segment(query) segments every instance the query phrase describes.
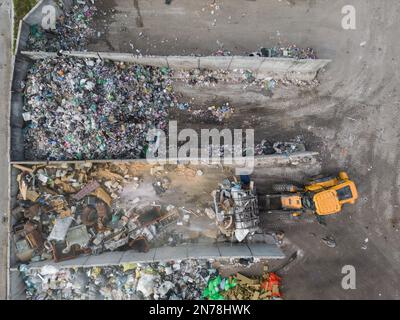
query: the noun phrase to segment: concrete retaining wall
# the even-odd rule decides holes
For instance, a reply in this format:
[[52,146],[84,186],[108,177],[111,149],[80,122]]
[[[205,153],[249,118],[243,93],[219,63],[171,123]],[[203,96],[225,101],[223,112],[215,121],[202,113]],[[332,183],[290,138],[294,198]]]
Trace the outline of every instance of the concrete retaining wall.
[[237,258],[249,258],[254,257],[266,259],[283,259],[285,256],[280,248],[272,243],[236,244],[225,243],[211,244],[192,244],[173,247],[168,246],[150,249],[148,253],[140,253],[135,251],[109,252],[98,255],[85,256],[81,256],[74,259],[56,263],[51,261],[47,261],[29,264],[29,268],[40,268],[45,265],[53,265],[57,267],[87,267],[100,266],[117,265],[125,263],[140,263],[190,259],[214,259]]
[[[258,57],[236,56],[208,56],[204,57],[186,56],[144,56],[125,53],[99,52],[90,52],[64,51],[62,55],[83,58],[98,58],[116,61],[120,61],[158,67],[167,67],[178,70],[189,70],[199,68],[214,70],[224,70],[233,72],[239,70],[250,70],[256,78],[264,79],[262,78],[272,77],[276,79],[294,79],[308,81],[313,80],[316,76],[318,71],[329,63],[331,60],[319,59],[308,59],[300,60],[289,58],[270,58]],[[23,54],[33,59],[41,59],[45,58],[56,57],[57,53],[21,51]]]
[[23,279],[21,278],[18,270],[9,270],[8,300],[26,300],[25,289],[25,285]]

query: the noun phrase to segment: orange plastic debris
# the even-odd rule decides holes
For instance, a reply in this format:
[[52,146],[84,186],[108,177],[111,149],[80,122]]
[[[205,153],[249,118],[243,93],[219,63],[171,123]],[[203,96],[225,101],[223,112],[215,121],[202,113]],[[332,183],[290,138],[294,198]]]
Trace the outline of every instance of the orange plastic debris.
[[274,273],[269,273],[268,279],[262,282],[261,284],[261,288],[266,291],[272,293],[272,296],[276,297],[280,297],[281,295],[279,292],[279,287],[281,279],[279,276]]

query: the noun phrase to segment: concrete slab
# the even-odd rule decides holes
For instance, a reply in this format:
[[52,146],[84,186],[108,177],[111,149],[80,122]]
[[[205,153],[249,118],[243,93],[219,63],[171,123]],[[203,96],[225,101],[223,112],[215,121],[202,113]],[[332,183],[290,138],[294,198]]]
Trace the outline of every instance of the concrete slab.
[[[34,262],[29,264],[29,268],[37,269],[42,267],[46,265],[56,265],[56,263],[52,261],[42,261],[38,262]],[[15,265],[10,266],[16,268],[16,265]]]
[[252,256],[251,252],[246,244],[235,244],[226,243],[222,244],[218,244],[218,248],[220,253],[221,258],[229,257],[236,258],[241,258],[250,257]]
[[228,70],[229,67],[233,58],[234,57],[228,56],[216,56],[214,57],[206,56],[204,57],[200,57],[200,62],[199,60],[200,68],[205,69],[216,70],[220,69],[224,70]]
[[257,73],[260,66],[263,62],[265,58],[256,57],[236,56],[234,56],[231,62],[228,70],[232,71],[237,69],[238,70],[242,69],[245,70],[250,70],[255,74]]
[[68,260],[56,263],[54,265],[58,267],[69,267],[71,266],[71,262],[73,262],[73,266],[81,266],[85,265],[89,258],[89,256],[80,256],[72,260]]
[[44,261],[33,263],[32,263],[28,266],[31,268],[40,268],[46,265],[51,265],[59,268],[64,267],[75,267],[84,266],[89,258],[89,256],[80,256],[76,258],[69,260],[58,262],[57,263],[52,261]]
[[25,285],[21,277],[20,276],[19,271],[15,270],[14,271],[10,271],[10,278],[9,276],[10,284],[10,293],[8,298],[11,300],[26,300],[25,291]]
[[142,253],[134,251],[130,251],[124,252],[124,253],[120,261],[121,265],[122,263],[139,262],[150,262],[154,261],[154,257],[156,252],[156,249],[151,249],[146,253]]
[[148,65],[156,67],[168,67],[168,62],[166,57],[162,56],[134,56],[133,62],[136,63],[138,63],[144,65]]
[[168,64],[171,69],[183,70],[187,70],[199,68],[200,64],[199,63],[199,57],[183,56],[169,56],[167,57],[166,57]]
[[187,246],[179,246],[175,247],[161,247],[156,249],[156,253],[154,259],[154,261],[160,261],[177,260],[186,259],[188,256],[188,250]]
[[257,257],[263,257],[269,259],[281,259],[285,258],[285,255],[279,247],[275,245],[271,244],[260,243],[256,243],[254,244],[248,244],[248,248],[250,249],[252,256]]
[[52,0],[42,0],[37,3],[37,5],[24,17],[23,21],[24,21],[30,25],[39,24],[40,24],[43,18],[43,15],[42,10],[44,6],[48,6],[49,5],[53,6],[56,10],[56,15],[58,16],[62,14],[62,12],[58,6],[57,7],[56,1]]
[[292,61],[292,59],[270,58],[265,58],[258,68],[257,77],[260,78],[270,77],[280,75],[280,77],[283,77],[284,75],[289,69],[291,65]]
[[216,258],[220,257],[220,253],[216,244],[210,244],[208,245],[198,245],[190,247],[188,247],[188,258],[204,259],[209,258]]
[[[119,264],[122,257],[124,253],[122,252],[106,252],[108,253],[104,253],[97,256],[90,256],[85,263],[85,266],[98,266],[115,265]],[[71,260],[72,264],[73,260]]]
[[288,71],[293,72],[298,72],[305,73],[316,72],[327,65],[332,60],[322,59],[319,59],[315,60],[294,60]]
[[17,127],[22,128],[24,124],[23,117],[22,118],[23,108],[22,110],[23,104],[23,97],[22,93],[17,92],[13,92],[15,93],[12,93],[11,103],[10,114],[10,121],[13,127]]
[[[31,60],[21,55],[17,55],[15,59],[14,70],[12,82],[12,91],[15,92],[23,92],[24,89],[21,86],[21,81],[24,81],[26,77],[27,72],[31,64]],[[8,83],[7,81],[6,86],[7,84],[7,90],[9,90]]]

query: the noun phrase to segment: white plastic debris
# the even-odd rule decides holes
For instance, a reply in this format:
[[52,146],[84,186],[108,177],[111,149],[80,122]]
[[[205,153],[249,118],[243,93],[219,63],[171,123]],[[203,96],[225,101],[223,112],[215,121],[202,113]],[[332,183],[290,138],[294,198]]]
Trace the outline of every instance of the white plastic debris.
[[54,226],[48,238],[48,240],[64,241],[69,228],[74,218],[70,217],[67,217],[63,218],[57,218]]

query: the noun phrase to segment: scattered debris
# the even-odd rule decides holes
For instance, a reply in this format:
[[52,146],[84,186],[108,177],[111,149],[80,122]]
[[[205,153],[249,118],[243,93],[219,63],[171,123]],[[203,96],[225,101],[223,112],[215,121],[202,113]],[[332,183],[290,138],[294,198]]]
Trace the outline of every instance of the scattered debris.
[[281,47],[277,46],[270,48],[261,48],[260,51],[251,53],[250,56],[254,56],[274,58],[283,58],[306,59],[317,59],[314,49],[310,48],[300,48],[295,45],[292,45],[287,47]]
[[203,107],[199,109],[194,109],[190,108],[186,109],[190,114],[193,118],[204,121],[216,121],[221,123],[222,122],[230,118],[230,117],[234,112],[234,108],[230,106],[228,102],[220,106],[215,106],[215,105],[208,107]]
[[[85,50],[88,42],[90,38],[95,36],[96,32],[93,27],[93,18],[97,11],[97,9],[92,0],[73,0],[73,1],[70,11],[66,11],[66,8],[63,8],[63,13],[56,21],[56,30],[45,30],[39,25],[33,25],[31,28],[27,43],[27,50],[34,51],[48,51],[57,52],[61,50]],[[62,6],[62,0],[58,3]]]
[[369,240],[370,239],[366,238],[363,243],[361,247],[362,250],[366,250],[368,248],[368,244]]
[[335,238],[334,240],[333,236],[327,236],[321,239],[327,246],[331,248],[335,248],[337,244],[336,243]]

